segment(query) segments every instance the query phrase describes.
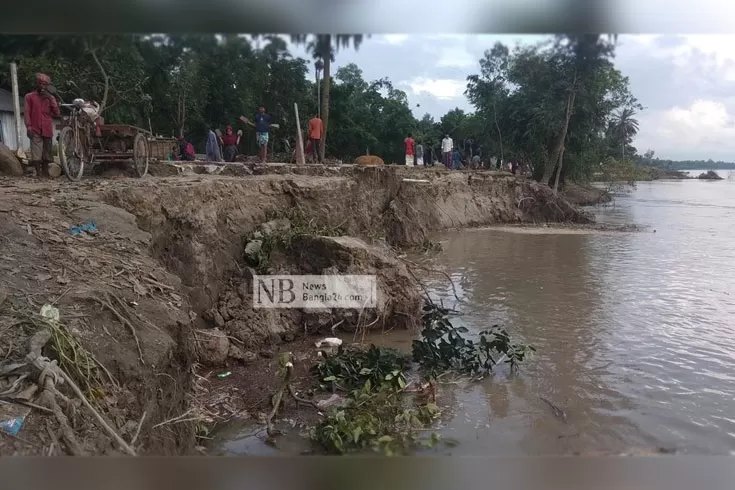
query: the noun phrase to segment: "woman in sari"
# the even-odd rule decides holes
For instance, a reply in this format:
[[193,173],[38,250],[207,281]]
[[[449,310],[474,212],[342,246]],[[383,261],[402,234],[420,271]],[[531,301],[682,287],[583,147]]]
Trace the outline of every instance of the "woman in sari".
[[225,133],[222,137],[224,160],[227,162],[234,162],[237,154],[237,148],[239,144],[240,139],[240,135],[233,132],[232,126],[228,125],[225,130]]

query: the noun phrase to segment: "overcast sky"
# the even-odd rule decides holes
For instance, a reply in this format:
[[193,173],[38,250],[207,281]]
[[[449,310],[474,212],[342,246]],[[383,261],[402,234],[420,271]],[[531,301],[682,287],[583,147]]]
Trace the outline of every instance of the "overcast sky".
[[[640,153],[652,148],[658,157],[674,159],[705,159],[735,161],[735,35],[622,35],[619,39],[615,62],[624,75],[629,76],[632,92],[647,109],[638,115],[640,131],[634,142]],[[480,72],[478,60],[497,40],[512,45],[518,42],[533,43],[545,38],[541,36],[484,35],[375,35],[363,42],[359,50],[347,49],[337,52],[336,63],[337,67],[353,62],[359,65],[367,81],[388,76],[396,87],[405,91],[416,116],[420,117],[427,112],[436,118],[456,107],[472,110],[463,94],[466,75]],[[301,47],[293,47],[294,54],[308,58]]]

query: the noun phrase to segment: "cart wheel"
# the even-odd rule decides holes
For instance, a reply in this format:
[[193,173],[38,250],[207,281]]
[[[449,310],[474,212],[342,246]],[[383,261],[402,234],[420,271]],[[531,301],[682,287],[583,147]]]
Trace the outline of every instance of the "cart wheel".
[[85,151],[82,145],[78,145],[74,137],[74,132],[72,126],[66,126],[61,131],[58,138],[58,147],[59,159],[65,174],[70,181],[79,181],[83,175],[85,155]]
[[147,139],[143,133],[139,133],[134,137],[133,146],[133,158],[136,174],[142,178],[147,174],[149,162],[149,148]]

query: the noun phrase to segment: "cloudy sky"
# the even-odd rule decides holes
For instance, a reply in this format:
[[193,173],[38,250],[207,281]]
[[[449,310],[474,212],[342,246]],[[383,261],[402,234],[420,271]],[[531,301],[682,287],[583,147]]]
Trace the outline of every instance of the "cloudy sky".
[[[616,59],[618,68],[629,77],[633,93],[647,109],[639,115],[640,131],[634,143],[641,153],[652,148],[660,158],[681,159],[705,159],[735,161],[735,35],[624,35],[619,38]],[[543,36],[483,35],[374,35],[363,43],[359,50],[346,49],[337,54],[337,67],[353,62],[360,66],[367,80],[388,76],[396,87],[405,91],[416,116],[420,117],[427,112],[436,118],[456,107],[472,110],[463,94],[466,75],[480,72],[478,60],[497,40],[509,44],[538,42]],[[307,57],[302,48],[294,47],[295,54]]]

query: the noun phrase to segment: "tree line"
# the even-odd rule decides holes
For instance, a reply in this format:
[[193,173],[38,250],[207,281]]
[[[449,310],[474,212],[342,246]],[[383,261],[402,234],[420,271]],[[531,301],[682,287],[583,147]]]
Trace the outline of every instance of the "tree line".
[[[35,71],[48,72],[65,101],[78,97],[100,101],[106,122],[136,125],[166,136],[184,135],[202,150],[208,129],[232,124],[237,130],[238,116],[251,114],[262,104],[281,126],[272,136],[276,152],[293,147],[296,124],[292,104],[299,104],[302,127],[319,108],[326,127],[326,155],[348,161],[367,152],[390,162],[403,162],[403,140],[410,131],[418,142],[438,153],[443,135],[449,133],[466,157],[475,154],[531,164],[536,179],[555,187],[566,178],[581,180],[590,178],[608,158],[638,159],[632,140],[639,128],[635,115],[643,109],[631,92],[628,79],[613,65],[616,37],[604,35],[559,35],[544,43],[511,47],[498,43],[484,53],[478,73],[468,77],[466,95],[475,111],[469,113],[455,108],[436,120],[431,116],[414,117],[406,93],[394,87],[388,78],[367,81],[359,67],[351,63],[332,73],[332,64],[341,49],[359,48],[363,35],[293,35],[290,40],[303,44],[324,69],[320,87],[307,77],[311,61],[292,56],[283,37],[231,35],[153,35],[129,34],[104,36],[0,36],[0,84],[9,87],[7,63],[18,62],[21,90],[32,90]],[[255,153],[254,138],[243,138],[241,152]]]
[[705,160],[684,160],[676,161],[667,159],[653,158],[653,151],[648,158],[648,152],[642,156],[636,156],[636,162],[640,165],[667,170],[679,171],[684,170],[706,170],[719,169],[726,170],[735,169],[735,162],[728,162],[719,160],[715,161],[711,159]]

